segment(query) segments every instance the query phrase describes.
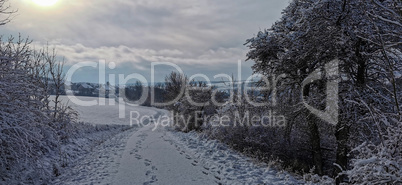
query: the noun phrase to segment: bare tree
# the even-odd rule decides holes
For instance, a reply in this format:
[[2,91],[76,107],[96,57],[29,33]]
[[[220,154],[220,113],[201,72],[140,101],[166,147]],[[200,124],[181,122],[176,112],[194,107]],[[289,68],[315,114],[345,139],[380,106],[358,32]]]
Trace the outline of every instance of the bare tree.
[[54,103],[54,110],[53,116],[55,120],[57,117],[58,110],[60,105],[60,101],[59,98],[62,93],[62,88],[64,87],[65,81],[65,75],[63,72],[64,63],[65,63],[64,59],[60,61],[58,61],[56,57],[56,52],[54,48],[51,53],[48,50],[48,48],[46,48],[46,52],[44,54],[44,58],[48,66],[48,70],[50,75],[50,79],[53,83],[53,87],[55,91],[55,97],[53,101]]
[[181,92],[185,92],[184,91],[188,82],[188,77],[180,73],[172,72],[167,76],[165,78],[165,91],[166,89],[165,100],[167,101],[171,101],[177,98],[181,98],[178,96],[182,96],[185,95]]
[[0,26],[3,25],[7,24],[8,23],[12,20],[12,15],[18,11],[14,10],[11,10],[11,9],[10,5],[6,4],[8,3],[8,0],[0,0],[0,15],[4,17],[5,15],[5,18],[1,18],[0,21]]

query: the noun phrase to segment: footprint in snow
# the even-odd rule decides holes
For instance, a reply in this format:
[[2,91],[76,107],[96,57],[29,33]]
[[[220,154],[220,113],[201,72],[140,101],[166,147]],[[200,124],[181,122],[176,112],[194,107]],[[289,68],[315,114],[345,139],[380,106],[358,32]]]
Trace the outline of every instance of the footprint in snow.
[[143,160],[146,161],[143,163],[147,166],[150,166],[152,161],[151,161],[148,159]]
[[199,161],[194,160],[191,164],[194,166],[197,166],[198,162]]
[[138,154],[135,154],[135,158],[139,160],[142,159],[142,156]]
[[149,166],[152,165],[148,162],[144,162],[145,166]]
[[146,171],[146,174],[145,175],[147,176],[151,174],[151,171],[150,170]]
[[[157,177],[155,176],[157,175],[152,175],[151,178],[151,180],[143,183],[144,185],[148,185],[158,181]],[[148,176],[152,174],[152,171],[148,170],[145,175]]]

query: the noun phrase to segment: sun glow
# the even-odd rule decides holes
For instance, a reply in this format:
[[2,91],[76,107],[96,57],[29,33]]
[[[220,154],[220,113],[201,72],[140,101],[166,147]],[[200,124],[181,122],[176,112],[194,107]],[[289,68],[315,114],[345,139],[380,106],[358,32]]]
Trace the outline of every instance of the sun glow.
[[34,3],[40,6],[51,6],[57,3],[58,0],[32,0]]

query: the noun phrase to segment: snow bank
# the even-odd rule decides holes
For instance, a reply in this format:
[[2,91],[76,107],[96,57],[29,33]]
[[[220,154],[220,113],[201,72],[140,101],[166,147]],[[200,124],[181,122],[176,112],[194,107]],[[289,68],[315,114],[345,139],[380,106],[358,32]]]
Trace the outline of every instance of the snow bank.
[[187,133],[175,132],[168,132],[170,137],[174,138],[177,143],[188,152],[190,152],[193,158],[197,159],[202,165],[212,173],[215,174],[217,179],[219,179],[222,184],[304,184],[300,177],[297,176],[284,171],[279,171],[272,166],[264,163],[255,163],[252,158],[250,158],[230,149],[230,148],[216,140],[210,140],[195,132]]

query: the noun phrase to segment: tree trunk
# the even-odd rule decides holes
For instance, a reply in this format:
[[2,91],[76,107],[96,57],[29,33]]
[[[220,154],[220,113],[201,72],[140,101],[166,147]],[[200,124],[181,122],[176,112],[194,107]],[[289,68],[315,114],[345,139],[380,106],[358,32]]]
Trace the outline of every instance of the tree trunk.
[[318,128],[316,121],[316,118],[312,115],[310,114],[307,119],[308,119],[308,126],[310,133],[310,140],[312,148],[313,161],[315,166],[316,173],[320,175],[323,175],[323,167],[322,154],[320,142],[320,136]]
[[[338,185],[342,182],[343,182],[346,177],[345,175],[340,175],[337,179],[336,177],[343,171],[341,170],[346,170],[348,166],[348,157],[349,149],[348,145],[350,132],[350,127],[349,125],[350,119],[346,118],[347,117],[341,118],[341,116],[338,123],[336,126],[335,134],[337,147],[336,154],[336,164],[340,166],[334,166],[334,172],[333,177],[336,178],[336,184]],[[350,110],[346,110],[340,106],[339,115],[344,117],[346,113],[351,111]],[[345,105],[345,103],[341,98],[340,104]],[[341,167],[342,169],[338,168]]]
[[[348,159],[347,155],[349,151],[347,146],[349,135],[349,127],[342,121],[337,125],[335,134],[337,142],[336,160],[336,164],[337,164],[343,169],[339,169],[339,167],[335,167],[334,173],[334,177],[338,176],[338,174],[347,169]],[[340,175],[337,179],[336,177],[336,183],[337,185],[341,183],[345,177],[344,175]]]
[[[312,149],[313,162],[315,167],[315,173],[322,175],[323,173],[323,165],[321,148],[320,141],[320,135],[318,127],[316,118],[313,114],[309,114],[307,117],[309,133],[310,133],[310,142]],[[307,84],[305,88],[303,90],[303,94],[308,97],[310,93],[310,84]]]
[[364,59],[361,54],[361,49],[360,49],[363,43],[363,42],[359,37],[359,39],[356,44],[355,49],[355,54],[358,66],[356,77],[357,83],[359,85],[363,85],[365,83],[365,79],[366,63]]

